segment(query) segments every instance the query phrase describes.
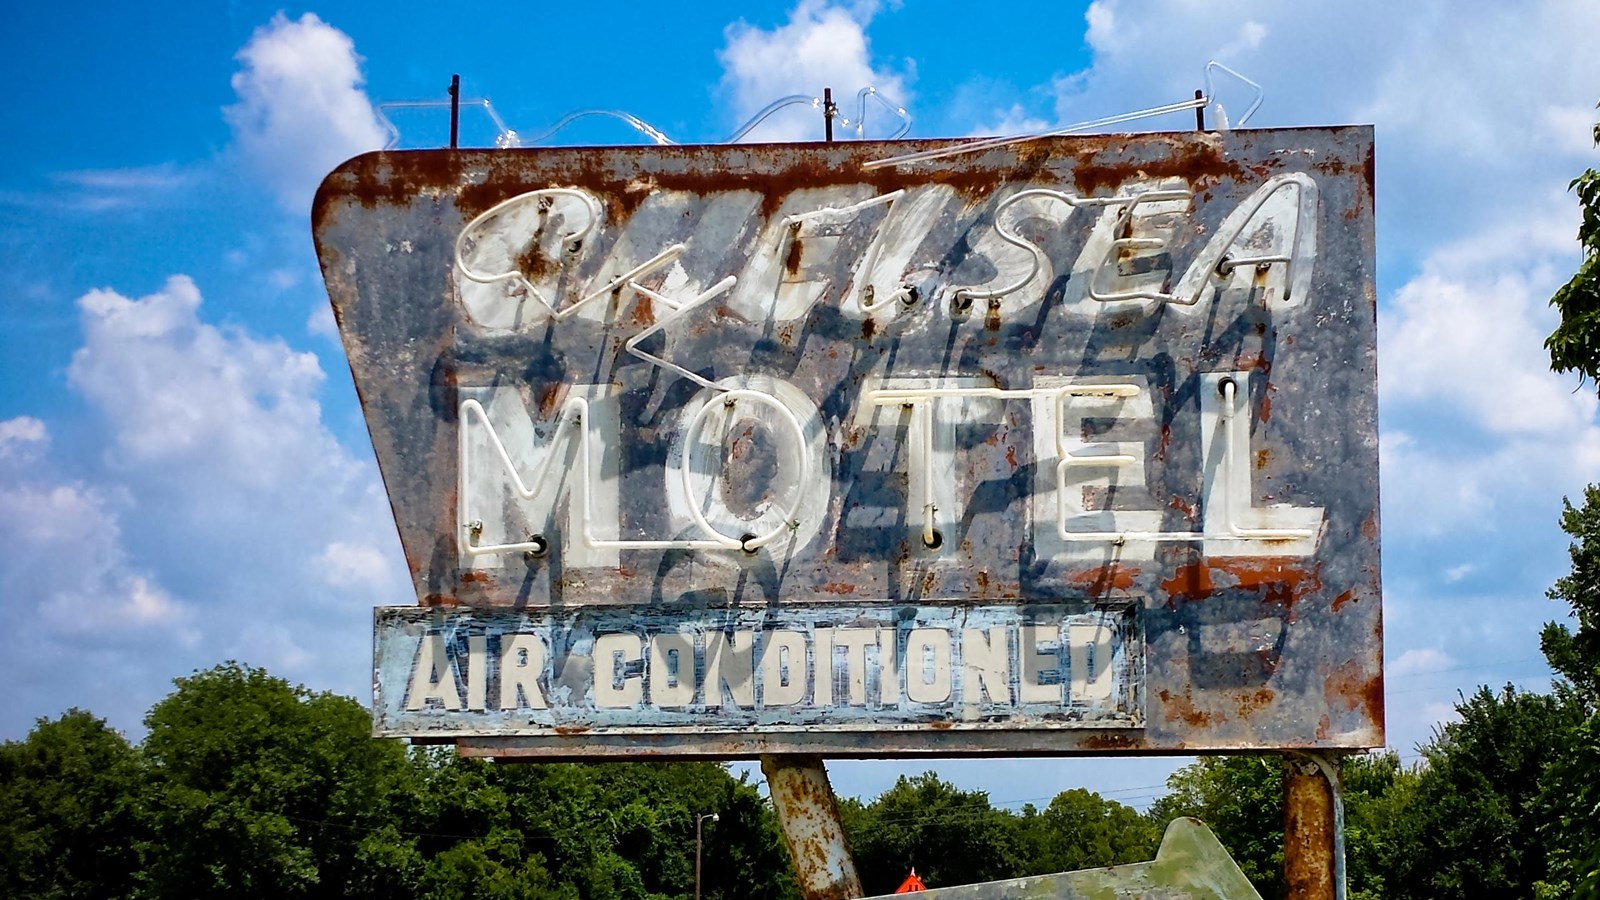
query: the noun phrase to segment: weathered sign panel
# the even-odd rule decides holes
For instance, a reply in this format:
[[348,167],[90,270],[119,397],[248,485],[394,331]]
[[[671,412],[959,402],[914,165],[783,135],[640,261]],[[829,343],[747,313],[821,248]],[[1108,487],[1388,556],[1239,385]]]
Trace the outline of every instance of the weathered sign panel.
[[378,611],[375,719],[381,733],[460,738],[470,753],[563,756],[645,753],[729,756],[794,749],[842,755],[1090,752],[1370,746],[1383,743],[1370,128],[1056,138],[897,167],[868,162],[941,143],[381,152],[349,161],[325,181],[314,210],[316,242],[422,607]]
[[585,728],[646,732],[663,727],[751,728],[800,734],[816,729],[855,731],[866,714],[881,728],[939,725],[947,729],[996,729],[1027,721],[1037,728],[1139,726],[1143,706],[1138,692],[1143,661],[1133,608],[1087,612],[1009,604],[897,608],[886,605],[791,604],[779,614],[760,607],[735,607],[689,612],[594,606],[528,613],[502,609],[442,614],[417,607],[381,609],[378,618],[376,708],[379,733],[446,735],[519,734],[531,728]]

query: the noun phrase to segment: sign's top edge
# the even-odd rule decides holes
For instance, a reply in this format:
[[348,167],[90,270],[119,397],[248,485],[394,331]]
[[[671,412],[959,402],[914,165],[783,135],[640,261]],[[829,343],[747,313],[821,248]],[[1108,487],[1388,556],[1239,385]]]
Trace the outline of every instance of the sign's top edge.
[[[605,159],[631,166],[642,160],[671,161],[672,167],[698,166],[701,160],[758,160],[780,168],[821,167],[811,176],[832,185],[856,179],[875,183],[912,182],[964,172],[983,172],[985,178],[1004,177],[1016,159],[1037,163],[1059,151],[1082,158],[1165,146],[1172,158],[1208,158],[1219,165],[1233,155],[1232,149],[1282,139],[1285,151],[1313,147],[1319,139],[1339,144],[1354,154],[1370,157],[1374,143],[1374,125],[1349,124],[1209,131],[1188,130],[1104,133],[1008,138],[997,146],[990,137],[955,137],[870,141],[663,145],[643,144],[491,148],[374,150],[350,158],[331,171],[318,187],[312,206],[313,232],[317,231],[329,204],[348,197],[370,207],[381,198],[399,201],[410,194],[400,186],[463,186],[465,178],[478,188],[483,172],[467,175],[485,165],[493,175],[538,167],[548,160],[560,166],[604,164]],[[941,154],[940,158],[891,164],[895,158],[975,144],[969,152]],[[703,171],[703,190],[732,175],[744,178],[751,173],[731,170]]]
[[[1017,146],[1037,143],[1092,142],[1110,139],[1155,139],[1179,137],[1221,138],[1231,135],[1246,136],[1301,133],[1335,133],[1354,130],[1372,132],[1376,127],[1370,122],[1214,130],[1176,129],[1164,131],[1097,132],[1072,134],[936,136],[887,140],[858,140],[827,142],[819,140],[772,142],[642,144],[582,144],[500,148],[492,147],[462,147],[402,148],[365,151],[345,163],[369,157],[428,154],[521,155],[576,151],[617,152],[730,151],[765,149],[849,151],[853,148],[871,147],[886,151],[892,148],[923,149],[997,140],[1015,141]],[[990,149],[1009,149],[1004,146]]]

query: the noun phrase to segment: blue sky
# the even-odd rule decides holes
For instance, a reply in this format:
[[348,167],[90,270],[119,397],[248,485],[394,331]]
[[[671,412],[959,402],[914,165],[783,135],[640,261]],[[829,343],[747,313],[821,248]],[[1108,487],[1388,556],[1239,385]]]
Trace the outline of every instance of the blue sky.
[[[664,9],[636,4],[356,4],[40,4],[11,10],[0,43],[10,134],[0,153],[0,606],[11,637],[0,659],[0,738],[22,736],[35,718],[83,705],[137,735],[141,712],[189,670],[237,657],[316,687],[366,695],[371,606],[405,601],[410,588],[310,247],[308,200],[323,172],[384,140],[373,103],[442,97],[452,71],[525,136],[578,109],[625,109],[683,142],[720,140],[769,99],[831,86],[843,97],[870,83],[911,110],[915,137],[1036,130],[1189,97],[1213,57],[1263,83],[1268,97],[1251,125],[1375,123],[1379,149],[1379,272],[1385,572],[1390,743],[1407,755],[1447,716],[1456,693],[1482,683],[1548,684],[1536,631],[1563,611],[1542,597],[1566,566],[1560,500],[1600,477],[1600,434],[1593,391],[1549,372],[1540,341],[1554,323],[1545,300],[1578,264],[1571,177],[1600,159],[1588,140],[1600,94],[1600,7],[1586,0],[1501,4],[1175,0],[1011,5],[999,12],[959,2],[803,3],[695,3]],[[944,775],[1002,801],[1039,800],[1079,783],[1143,805],[1177,762],[1148,760],[940,762]],[[918,764],[840,763],[833,770],[841,792],[872,794]],[[406,147],[436,144],[447,132],[442,113],[394,114]],[[558,134],[557,142],[633,142],[634,132],[598,119]],[[775,118],[753,138],[814,138],[814,118]],[[463,131],[471,143],[492,139],[487,117],[468,110]],[[1218,98],[1236,116],[1249,96],[1225,86]],[[1185,115],[1140,127],[1187,127]]]

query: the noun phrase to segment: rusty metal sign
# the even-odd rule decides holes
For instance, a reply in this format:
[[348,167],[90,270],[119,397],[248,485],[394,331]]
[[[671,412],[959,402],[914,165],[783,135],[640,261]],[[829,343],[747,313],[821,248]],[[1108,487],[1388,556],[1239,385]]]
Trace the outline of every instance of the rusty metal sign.
[[[531,614],[501,609],[447,614],[415,607],[382,609],[378,612],[376,722],[380,734],[451,736],[522,733],[532,728],[605,729],[619,733],[668,727],[745,728],[800,734],[815,730],[858,730],[864,713],[880,728],[935,725],[958,730],[1006,728],[1023,719],[1037,728],[1140,725],[1142,660],[1132,609],[1092,612],[1001,604],[897,608],[884,605],[790,604],[779,615],[760,607],[680,610],[582,606]],[[495,697],[488,694],[490,665],[497,672]],[[460,674],[451,660],[467,663]]]
[[727,757],[796,749],[833,755],[1122,752],[1365,747],[1383,744],[1370,128],[1056,138],[899,165],[878,165],[884,156],[955,146],[955,142],[384,152],[349,161],[324,182],[313,213],[318,251],[422,607],[378,611],[375,719],[381,733],[458,738],[469,754],[579,757],[644,753]]

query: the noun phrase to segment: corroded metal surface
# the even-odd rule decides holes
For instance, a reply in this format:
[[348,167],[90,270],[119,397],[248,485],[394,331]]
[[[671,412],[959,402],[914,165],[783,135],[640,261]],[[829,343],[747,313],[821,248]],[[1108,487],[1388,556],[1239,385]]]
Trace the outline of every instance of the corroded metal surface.
[[769,794],[805,900],[850,900],[861,896],[863,891],[848,845],[836,801],[822,759],[813,755],[784,755],[761,757],[762,770],[768,784]]
[[[935,143],[377,153],[353,159],[326,179],[314,209],[316,243],[421,605],[439,609],[440,635],[454,616],[501,608],[544,621],[599,607],[697,628],[695,671],[705,671],[706,623],[756,610],[776,629],[796,610],[835,606],[841,628],[863,612],[986,609],[1015,621],[1131,608],[1143,646],[1142,717],[1063,732],[1026,710],[984,735],[945,733],[931,724],[876,734],[879,709],[837,702],[856,732],[809,735],[803,746],[753,725],[667,724],[640,736],[531,724],[516,736],[469,740],[467,752],[496,755],[685,754],[724,756],[803,749],[840,755],[1117,752],[1366,747],[1383,743],[1370,128],[1057,138],[906,167],[861,170],[861,162]],[[468,690],[471,648],[449,643],[443,671]],[[1026,661],[1018,630],[1006,645],[1013,692]],[[380,681],[416,665],[402,654],[381,664]],[[1071,681],[1070,652],[1059,652],[1053,680]],[[549,648],[561,635],[536,626],[532,635]],[[415,714],[449,713],[436,697]]]
[[1154,861],[1149,862],[963,886],[937,887],[914,895],[920,900],[1261,900],[1257,892],[1210,830],[1196,818],[1178,818],[1170,822]]
[[[949,734],[1007,729],[1026,721],[1032,729],[1135,728],[1142,724],[1142,651],[1132,607],[1079,613],[1040,605],[1029,607],[1025,618],[1010,604],[921,608],[826,604],[789,604],[779,617],[757,607],[710,611],[638,610],[608,606],[528,613],[501,609],[442,611],[414,607],[378,609],[376,635],[375,732],[388,735],[440,737],[522,734],[534,729],[642,734],[673,727],[729,732],[756,730],[800,739],[823,733],[860,733],[864,719],[877,729],[938,728]],[[1019,651],[1020,666],[1009,665],[1012,649]],[[467,662],[452,672],[449,659]]]
[[1285,781],[1284,870],[1288,900],[1345,900],[1342,806],[1337,761],[1308,754],[1287,756]]

